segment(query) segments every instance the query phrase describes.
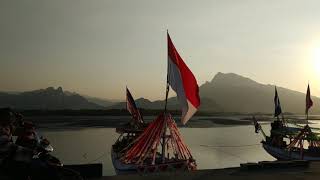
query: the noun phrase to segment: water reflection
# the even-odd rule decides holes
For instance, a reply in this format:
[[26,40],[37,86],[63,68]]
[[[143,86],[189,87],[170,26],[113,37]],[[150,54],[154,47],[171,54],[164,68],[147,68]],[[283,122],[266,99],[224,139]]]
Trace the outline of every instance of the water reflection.
[[[266,153],[259,144],[262,139],[262,135],[254,133],[253,126],[249,125],[244,126],[235,126],[208,128],[180,128],[180,131],[186,143],[190,148],[192,153],[198,164],[198,169],[209,169],[239,166],[240,163],[261,161],[268,160],[274,160],[271,156]],[[90,128],[79,130],[51,131],[44,131],[41,133],[50,140],[55,149],[53,154],[60,158],[65,164],[96,163],[103,163],[103,167],[104,175],[114,175],[115,173],[112,164],[110,154],[112,145],[116,140],[118,136],[114,128]],[[266,132],[269,130],[269,125],[262,125]]]

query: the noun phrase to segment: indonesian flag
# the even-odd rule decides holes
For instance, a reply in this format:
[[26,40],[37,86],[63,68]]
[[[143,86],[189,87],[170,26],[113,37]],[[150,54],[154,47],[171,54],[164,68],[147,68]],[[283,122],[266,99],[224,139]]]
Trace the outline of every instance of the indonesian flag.
[[132,96],[128,88],[126,88],[126,105],[127,109],[132,116],[135,121],[141,123],[139,122],[143,123],[143,119],[141,115],[139,110],[138,109]]
[[176,92],[178,100],[182,108],[182,116],[181,123],[186,124],[188,120],[192,117],[199,107],[200,106],[199,89],[197,82],[193,74],[184,62],[177,51],[168,33],[167,35],[168,45],[168,82],[172,89]]
[[308,113],[309,108],[311,108],[313,104],[313,100],[312,102],[311,98],[309,85],[308,83],[306,98],[306,107],[305,114],[309,114]]

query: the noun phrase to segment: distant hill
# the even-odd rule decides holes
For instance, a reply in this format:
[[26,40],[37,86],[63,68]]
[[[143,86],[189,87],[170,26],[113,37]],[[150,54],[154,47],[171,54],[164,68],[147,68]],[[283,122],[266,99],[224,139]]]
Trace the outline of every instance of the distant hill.
[[[135,100],[135,102],[138,107],[139,108],[144,109],[157,110],[164,109],[165,101],[163,100],[150,101],[150,100],[143,98],[139,98]],[[201,97],[201,104],[200,111],[217,112],[222,112],[222,107],[215,102],[214,100],[207,98],[203,97],[202,99]],[[177,97],[172,97],[168,99],[167,109],[170,110],[180,110],[180,106],[178,102]],[[120,102],[106,108],[110,109],[125,109],[126,107],[126,102]]]
[[[201,100],[201,105],[199,111],[205,112],[250,113],[273,113],[274,85],[268,85],[259,83],[251,79],[232,73],[220,73],[220,72],[215,75],[211,81],[205,83],[199,87]],[[126,109],[126,103],[87,96],[82,96],[73,92],[63,91],[61,87],[55,89],[52,87],[49,88],[26,92],[18,93],[19,92],[9,93],[0,93],[0,107],[8,106],[20,109]],[[305,102],[305,94],[300,92],[280,87],[277,87],[283,111],[284,112],[297,113],[304,114]],[[138,98],[136,101],[137,106],[142,109],[156,110],[160,110],[164,108],[164,100],[151,101],[144,98]],[[168,99],[168,110],[180,110],[180,108],[176,97],[172,97]],[[313,96],[314,107],[311,108],[311,113],[320,113],[320,99]]]
[[103,109],[104,107],[88,101],[88,100],[81,96],[75,93],[65,93],[61,87],[57,88],[49,87],[50,88],[36,90],[32,91],[17,93],[0,93],[0,107],[12,107],[18,109]]
[[[210,82],[207,82],[199,87],[201,101],[201,105],[199,111],[212,112],[221,112],[250,113],[273,113],[274,104],[273,103],[275,85],[267,85],[259,83],[251,79],[232,73],[224,73],[218,72]],[[277,87],[283,111],[285,112],[298,113],[304,113],[305,103],[305,94],[300,92],[280,87]],[[144,109],[160,109],[164,108],[164,101],[159,101],[161,100],[151,102],[149,99],[140,98],[136,100],[137,107]],[[176,110],[180,109],[176,97],[168,98],[168,109],[172,110]],[[126,107],[125,102],[121,102],[108,107],[108,109],[122,109]],[[312,98],[315,106],[320,104],[320,99],[313,96]],[[320,108],[313,107],[310,112],[313,113],[320,113]]]
[[[94,97],[82,94],[81,94],[81,96],[88,100],[89,102],[94,103],[101,106],[106,107],[108,107],[117,103],[121,101],[119,100],[108,99],[102,98]],[[80,94],[79,94],[75,92],[65,91],[63,92],[67,95],[80,95]]]
[[86,95],[81,95],[85,98],[90,102],[97,104],[104,107],[109,107],[121,101],[119,100],[113,100],[101,98],[88,96]]
[[[163,107],[164,103],[163,101],[157,101],[151,102],[150,100],[143,98],[139,98],[135,100],[136,105],[140,108],[145,109],[161,109]],[[108,109],[125,109],[126,107],[126,102],[121,102],[117,103],[113,105],[108,107]]]
[[[200,93],[201,99],[206,98],[210,99],[214,101],[221,107],[223,112],[253,112],[272,113],[274,105],[273,99],[275,86],[273,85],[267,85],[256,82],[248,78],[232,73],[223,73],[219,72],[214,77],[211,82],[207,82],[200,87]],[[279,97],[281,102],[282,108],[284,112],[300,113],[304,113],[305,103],[305,94],[303,93],[280,87],[277,87]],[[315,106],[320,104],[320,99],[316,97],[312,97]],[[313,107],[310,112],[318,113],[320,109],[319,107]],[[214,111],[215,107],[210,109]]]

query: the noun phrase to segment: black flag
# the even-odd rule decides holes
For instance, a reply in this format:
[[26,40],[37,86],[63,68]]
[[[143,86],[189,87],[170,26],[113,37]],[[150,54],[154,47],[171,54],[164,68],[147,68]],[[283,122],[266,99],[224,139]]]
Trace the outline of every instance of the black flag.
[[253,117],[253,121],[255,129],[255,133],[260,133],[258,132],[262,129],[260,124],[258,122],[254,116]]
[[311,99],[310,91],[309,84],[308,84],[306,96],[306,107],[305,114],[308,114],[308,110],[313,106],[313,101]]
[[279,98],[278,96],[277,89],[275,86],[275,91],[274,104],[275,106],[274,117],[278,117],[282,112],[282,111]]

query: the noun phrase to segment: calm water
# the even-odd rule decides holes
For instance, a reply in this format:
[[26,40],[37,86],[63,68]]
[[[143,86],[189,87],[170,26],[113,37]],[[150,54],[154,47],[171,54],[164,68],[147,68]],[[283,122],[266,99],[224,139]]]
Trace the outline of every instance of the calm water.
[[[266,160],[275,160],[264,151],[259,143],[262,139],[262,134],[255,134],[253,126],[229,126],[227,127],[201,128],[180,128],[180,131],[186,143],[189,147],[198,165],[198,169],[208,169],[230,167],[234,167],[246,162],[256,162]],[[103,167],[104,175],[114,175],[115,173],[112,164],[110,154],[112,144],[115,142],[118,136],[114,128],[87,128],[89,129],[58,131],[41,131],[42,135],[46,136],[51,142],[55,149],[53,154],[60,158],[65,164],[96,163],[103,163]],[[269,130],[269,125],[264,125],[265,130]]]
[[[186,143],[189,147],[198,165],[198,169],[210,169],[230,167],[235,167],[240,165],[240,163],[264,161],[265,160],[273,160],[275,159],[264,151],[260,144],[260,142],[263,138],[261,134],[254,133],[254,128],[252,125],[230,126],[225,126],[217,125],[216,127],[206,128],[180,128],[180,131]],[[115,173],[112,164],[110,154],[112,145],[117,139],[119,135],[116,133],[114,128],[81,128],[73,130],[63,130],[59,129],[41,130],[39,132],[50,140],[55,149],[53,154],[58,157],[66,164],[97,163],[103,163],[103,170],[104,175],[114,175]],[[319,121],[315,120],[316,121],[310,121],[310,126],[320,128]],[[270,124],[264,124],[263,128],[268,136],[270,128]],[[105,122],[104,118],[95,120],[94,125],[100,122]],[[119,121],[119,117],[115,117],[115,122]],[[108,117],[109,121],[113,118]],[[78,117],[76,121],[80,121]],[[318,117],[313,119],[319,119]]]

